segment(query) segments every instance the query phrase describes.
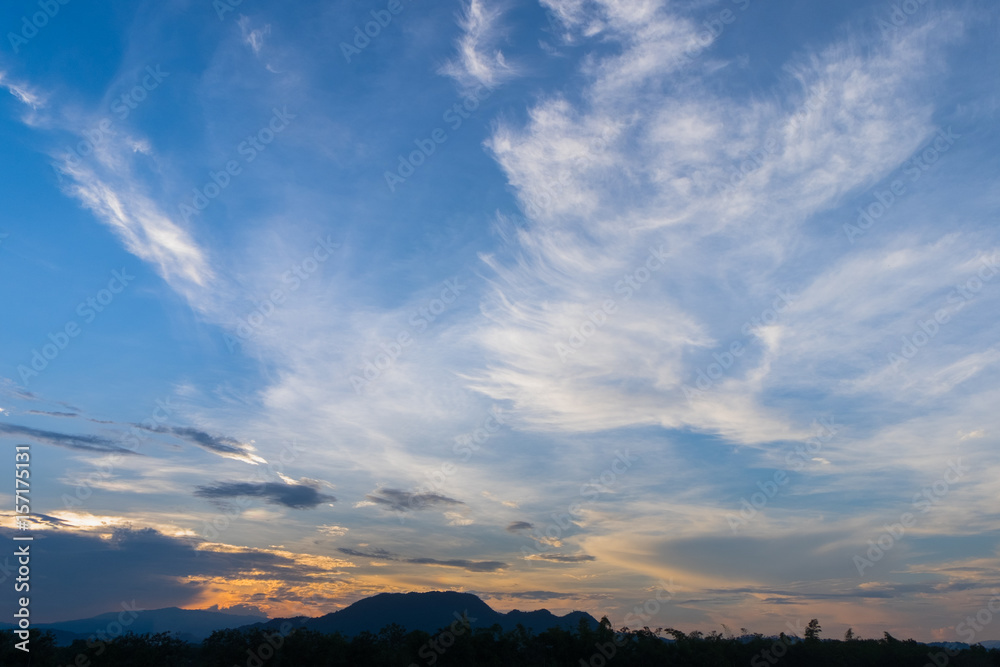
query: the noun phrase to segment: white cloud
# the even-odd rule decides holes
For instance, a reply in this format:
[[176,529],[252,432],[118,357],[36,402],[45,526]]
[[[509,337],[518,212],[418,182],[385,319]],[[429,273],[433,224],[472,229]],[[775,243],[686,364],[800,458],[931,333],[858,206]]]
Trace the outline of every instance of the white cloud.
[[103,177],[77,159],[75,165],[66,159],[59,168],[72,182],[66,189],[119,236],[129,251],[156,267],[161,276],[179,292],[198,302],[195,298],[195,288],[204,288],[214,275],[202,248],[194,241],[189,232],[162,210],[154,200],[144,193],[128,173],[112,172]]
[[5,72],[0,71],[0,85],[7,89],[10,94],[26,105],[33,109],[37,109],[45,104],[44,98],[29,87],[12,81]]
[[516,74],[516,69],[509,64],[503,53],[495,44],[499,41],[501,28],[499,22],[503,12],[497,7],[490,4],[484,0],[469,0],[464,6],[458,22],[464,34],[456,41],[457,56],[443,66],[442,73],[452,77],[463,87],[471,88],[480,84],[493,89]]
[[263,27],[251,29],[250,24],[250,19],[245,16],[241,16],[238,21],[244,43],[248,45],[257,57],[264,45],[265,37],[271,34],[271,25],[266,23]]
[[[894,298],[856,299],[844,310],[822,314],[838,323],[817,328],[792,310],[777,325],[763,328],[748,339],[730,313],[759,314],[788,282],[773,280],[791,248],[807,239],[806,220],[838,205],[846,193],[877,180],[899,164],[933,132],[930,104],[908,91],[924,75],[935,50],[957,32],[949,15],[881,44],[862,45],[848,40],[798,62],[779,86],[786,100],[740,104],[691,79],[682,60],[665,56],[666,50],[687,48],[695,28],[653,3],[549,3],[567,23],[621,42],[622,53],[594,59],[585,70],[591,81],[578,106],[558,96],[538,102],[523,129],[501,123],[489,145],[531,218],[527,226],[507,234],[516,247],[509,257],[484,257],[498,277],[483,309],[491,321],[470,335],[480,343],[489,361],[473,387],[495,399],[512,401],[518,414],[536,429],[597,430],[648,424],[712,431],[746,443],[804,436],[795,418],[765,405],[766,393],[788,381],[798,384],[790,351],[809,356],[842,354],[842,348],[814,336],[848,337],[855,329],[852,319]],[[736,339],[751,349],[705,396],[685,401],[683,386]],[[627,290],[621,281],[640,270],[650,247],[668,247],[670,259],[637,289]],[[755,151],[763,155],[730,195],[718,187]],[[811,270],[815,282],[843,286],[823,270],[851,273],[836,266],[837,252]],[[587,341],[561,361],[555,344],[568,344],[574,335]],[[616,314],[592,316],[605,299],[615,299]],[[663,89],[684,92],[650,93],[649,82],[672,82]],[[921,292],[911,284],[892,293]],[[824,392],[832,379],[816,377]]]

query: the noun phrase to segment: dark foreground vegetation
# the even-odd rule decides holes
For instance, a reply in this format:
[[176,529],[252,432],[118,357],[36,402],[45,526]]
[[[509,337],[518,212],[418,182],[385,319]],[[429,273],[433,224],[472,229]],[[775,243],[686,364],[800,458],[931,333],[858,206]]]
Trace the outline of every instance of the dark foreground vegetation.
[[814,667],[925,667],[975,667],[1000,666],[1000,649],[988,650],[979,645],[956,651],[893,638],[888,633],[881,639],[820,640],[817,623],[806,629],[806,639],[755,635],[687,634],[671,629],[614,631],[604,618],[596,631],[584,623],[574,632],[554,628],[535,635],[522,628],[504,633],[499,626],[471,629],[456,623],[432,636],[425,632],[407,632],[396,624],[374,634],[365,632],[351,638],[305,630],[289,630],[287,634],[259,629],[219,630],[199,645],[183,642],[165,633],[153,635],[127,634],[109,641],[75,642],[69,646],[56,646],[54,636],[33,631],[30,656],[14,648],[16,640],[11,632],[1,632],[0,665],[148,667],[202,666],[209,667],[425,667],[651,667],[660,665],[711,667],[749,666]]

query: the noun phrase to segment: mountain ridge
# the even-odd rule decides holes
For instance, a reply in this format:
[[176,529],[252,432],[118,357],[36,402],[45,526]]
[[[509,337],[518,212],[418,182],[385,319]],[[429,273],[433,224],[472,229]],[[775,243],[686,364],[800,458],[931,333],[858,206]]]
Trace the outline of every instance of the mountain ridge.
[[454,591],[429,591],[431,592],[381,593],[358,601],[343,609],[297,623],[297,619],[279,618],[251,625],[276,630],[284,623],[291,622],[297,627],[328,633],[339,632],[350,637],[364,631],[376,632],[384,626],[396,623],[409,631],[418,630],[431,633],[456,623],[466,623],[473,628],[499,626],[505,631],[514,630],[519,623],[532,632],[540,632],[553,627],[575,630],[582,618],[594,629],[599,622],[587,612],[574,611],[562,616],[556,616],[546,609],[523,612],[516,609],[505,613],[494,610],[474,594]]
[[[178,638],[193,643],[201,642],[215,631],[259,628],[278,631],[283,627],[303,628],[325,633],[339,632],[347,636],[353,636],[365,631],[376,633],[384,627],[395,623],[405,628],[407,632],[418,630],[433,633],[458,622],[474,629],[499,624],[505,631],[515,629],[519,623],[536,634],[554,626],[574,631],[582,618],[594,629],[599,622],[586,612],[576,611],[559,617],[546,610],[497,612],[474,594],[454,591],[431,591],[403,593],[382,593],[356,601],[343,609],[317,617],[298,616],[262,620],[257,616],[233,614],[211,610],[190,610],[171,607],[153,610],[140,610],[103,613],[90,618],[32,625],[40,631],[53,631],[58,645],[67,645],[78,639],[85,640],[106,641],[128,632],[139,634],[169,632]],[[8,623],[0,623],[0,629],[8,630],[17,627]]]
[[[599,622],[588,612],[574,611],[559,617],[546,609],[523,611],[515,609],[506,612],[496,611],[475,594],[452,591],[429,591],[431,592],[382,593],[359,600],[344,608],[318,617],[298,616],[261,620],[259,616],[236,614],[205,609],[191,610],[171,607],[154,610],[140,610],[103,613],[90,618],[52,623],[42,623],[32,626],[42,631],[53,631],[58,645],[69,645],[75,640],[107,641],[127,631],[139,634],[169,632],[179,639],[198,644],[216,630],[242,630],[258,628],[273,631],[287,631],[289,626],[325,633],[339,632],[349,637],[365,632],[376,633],[393,622],[408,631],[434,633],[449,627],[456,629],[466,624],[473,629],[498,625],[506,632],[521,626],[535,634],[554,627],[575,631],[582,619],[594,630]],[[965,642],[921,642],[929,647],[969,648]],[[977,642],[987,648],[1000,648],[1000,639]],[[1,630],[15,629],[14,624],[0,623]]]

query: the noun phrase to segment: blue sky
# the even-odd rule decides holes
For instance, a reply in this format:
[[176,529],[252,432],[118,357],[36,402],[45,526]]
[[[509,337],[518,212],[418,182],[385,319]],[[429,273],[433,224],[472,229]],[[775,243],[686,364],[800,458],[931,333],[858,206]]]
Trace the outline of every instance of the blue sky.
[[998,12],[989,2],[808,2],[603,0],[275,3],[7,3],[0,60],[3,213],[0,439],[32,444],[39,620],[77,619],[135,599],[140,607],[253,608],[272,616],[327,613],[377,591],[454,589],[475,592],[497,608],[583,609],[635,627],[634,608],[661,597],[639,625],[779,632],[818,616],[827,632],[985,641],[1000,631],[958,625],[984,607],[1000,582],[996,387],[1000,249],[997,221]]

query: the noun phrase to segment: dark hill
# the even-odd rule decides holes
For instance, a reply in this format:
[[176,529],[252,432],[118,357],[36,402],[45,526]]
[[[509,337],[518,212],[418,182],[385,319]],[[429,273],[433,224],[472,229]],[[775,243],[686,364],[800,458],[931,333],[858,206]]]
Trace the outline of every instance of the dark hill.
[[[466,614],[472,628],[487,628],[498,623],[505,631],[515,629],[519,623],[536,634],[553,627],[576,630],[582,617],[595,629],[599,623],[587,613],[576,611],[561,617],[546,610],[528,611],[512,611],[506,614],[495,611],[474,594],[444,591],[420,593],[384,593],[360,600],[341,610],[316,618],[300,617],[260,622],[256,616],[234,615],[214,611],[171,608],[139,611],[135,616],[126,613],[112,612],[86,619],[35,625],[36,629],[53,631],[58,645],[67,645],[76,639],[94,637],[112,639],[122,632],[132,632],[137,634],[170,632],[179,639],[197,643],[208,637],[214,630],[261,627],[277,630],[287,623],[324,633],[340,633],[351,638],[365,630],[376,634],[383,627],[395,623],[409,631],[420,630],[430,633],[449,626]],[[13,624],[0,623],[1,630],[15,629]]]
[[544,610],[525,612],[515,610],[506,614],[495,611],[474,594],[442,591],[419,593],[385,593],[361,600],[343,609],[317,618],[275,619],[254,626],[277,629],[290,620],[295,626],[326,633],[339,632],[349,637],[366,630],[374,633],[387,625],[398,624],[408,631],[419,630],[431,633],[448,626],[466,614],[472,628],[487,628],[498,623],[505,631],[515,629],[519,624],[536,633],[556,626],[575,631],[581,618],[586,619],[592,628],[597,628],[598,622],[586,612],[574,612],[561,617]]

